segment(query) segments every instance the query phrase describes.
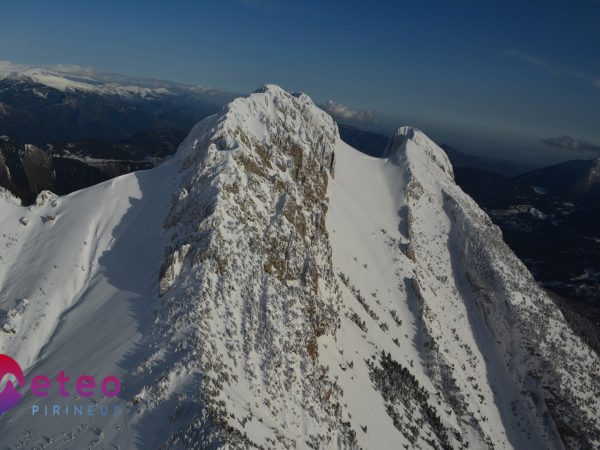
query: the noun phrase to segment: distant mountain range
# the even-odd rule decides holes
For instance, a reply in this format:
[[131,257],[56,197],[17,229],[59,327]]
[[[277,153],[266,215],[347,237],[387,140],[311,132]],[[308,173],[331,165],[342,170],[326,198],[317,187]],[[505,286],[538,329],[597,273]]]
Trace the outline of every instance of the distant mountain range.
[[214,113],[224,104],[231,99],[233,95],[214,90],[176,83],[140,79],[116,75],[102,74],[76,67],[64,66],[49,68],[39,68],[0,62],[0,133],[22,142],[43,145],[50,142],[86,139],[117,140],[128,138],[138,132],[172,127],[187,132],[194,123],[210,114]]
[[594,206],[600,206],[600,158],[591,160],[573,160],[525,173],[515,178],[519,182],[538,187],[538,191],[542,192],[544,191],[558,197],[578,202],[585,205]]
[[219,110],[234,95],[212,89],[164,81],[142,79],[113,74],[105,74],[74,66],[35,67],[0,62],[0,185],[12,192],[28,204],[34,201],[38,193],[46,188],[62,195],[132,171],[150,168],[174,152],[191,127],[199,120]]
[[532,170],[532,166],[507,160],[494,158],[486,158],[468,154],[459,151],[453,147],[445,144],[441,144],[441,147],[446,153],[450,159],[454,167],[466,167],[479,169],[497,173],[508,176],[515,176],[526,172]]

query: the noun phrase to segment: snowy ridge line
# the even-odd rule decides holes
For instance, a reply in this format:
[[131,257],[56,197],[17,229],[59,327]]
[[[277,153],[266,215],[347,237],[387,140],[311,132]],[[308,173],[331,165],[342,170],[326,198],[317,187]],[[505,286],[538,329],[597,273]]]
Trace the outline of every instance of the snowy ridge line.
[[[526,408],[531,424],[542,431],[541,436],[559,447],[561,439],[569,447],[600,446],[599,416],[600,406],[600,381],[594,374],[600,373],[600,359],[569,327],[557,306],[537,284],[522,262],[518,259],[503,241],[500,231],[474,201],[453,182],[451,166],[445,164],[443,152],[420,132],[403,128],[397,133],[401,143],[395,152],[405,159],[409,178],[407,200],[411,243],[407,251],[417,259],[433,265],[435,256],[423,238],[430,240],[436,233],[420,234],[419,226],[430,220],[423,200],[439,202],[450,222],[448,242],[456,280],[456,269],[464,270],[464,279],[456,287],[463,298],[471,298],[489,332],[492,350],[499,353],[499,364],[506,366],[507,382],[512,382],[522,394],[519,399]],[[440,271],[434,279],[423,268],[422,275],[417,274],[417,285],[431,283],[433,291],[442,287],[439,281]],[[427,161],[423,161],[418,153],[424,151],[435,164],[426,172],[422,170]],[[492,379],[492,391],[500,389]],[[506,412],[501,412],[503,422],[507,421]],[[538,398],[545,398],[545,403],[540,403]]]
[[[127,356],[138,343],[147,315],[156,306],[158,269],[163,244],[160,231],[165,209],[164,194],[169,192],[170,162],[155,169],[129,174],[62,197],[45,191],[39,195],[35,205],[26,208],[0,198],[0,224],[3,251],[0,255],[0,352],[12,356],[23,368],[27,379],[34,373],[56,374],[66,368],[74,373],[87,373],[98,376],[115,375],[127,380],[117,402],[124,407],[122,415],[106,417],[98,415],[81,420],[75,417],[62,417],[56,421],[32,418],[32,409],[40,400],[27,392],[16,407],[0,417],[0,445],[12,448],[79,448],[97,445],[105,438],[117,445],[132,448],[138,439],[138,429],[127,405],[131,401],[128,369],[130,364]],[[47,404],[60,403],[61,398],[49,398]],[[101,435],[92,430],[104,430]],[[85,406],[84,399],[77,399]]]

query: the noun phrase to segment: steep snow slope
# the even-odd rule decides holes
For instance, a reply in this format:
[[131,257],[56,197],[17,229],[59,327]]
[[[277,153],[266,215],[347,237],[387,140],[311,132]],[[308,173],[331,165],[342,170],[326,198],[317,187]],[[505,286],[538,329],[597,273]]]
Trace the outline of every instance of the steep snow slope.
[[249,96],[235,101],[194,128],[173,159],[157,169],[125,176],[63,198],[43,195],[39,205],[27,210],[0,196],[3,249],[0,264],[0,330],[0,352],[11,354],[31,373],[54,374],[62,369],[75,373],[116,374],[123,379],[120,417],[31,418],[31,395],[0,419],[0,444],[8,447],[195,448],[550,448],[598,446],[599,359],[567,327],[561,315],[506,246],[487,216],[456,185],[445,153],[413,127],[400,129],[383,160],[364,156],[341,141],[334,121],[303,94],[290,94],[272,84]]
[[[521,448],[562,448],[557,426],[567,446],[598,445],[598,358],[568,328],[558,310],[536,285],[527,271],[501,240],[500,232],[476,204],[455,185],[447,156],[423,134],[411,128],[401,128],[391,144],[386,161],[368,158],[342,143],[337,146],[336,180],[332,184],[329,220],[335,270],[339,273],[347,312],[335,339],[323,339],[322,360],[339,376],[354,430],[364,426],[368,432],[357,434],[359,444],[368,448],[395,448],[399,440],[409,448],[428,446],[427,442],[458,447],[465,441],[476,447]],[[424,389],[433,414],[427,412],[428,407],[416,408],[413,391]],[[386,409],[391,417],[381,421]],[[381,356],[389,353],[393,362]]]
[[[162,224],[170,199],[169,174],[172,166],[168,163],[154,170],[127,175],[64,197],[57,197],[47,192],[40,194],[37,205],[26,208],[0,197],[0,246],[0,353],[11,355],[26,369],[28,384],[33,373],[55,377],[61,369],[72,376],[90,374],[100,379],[108,375],[115,375],[126,381],[126,373],[130,369],[129,354],[135,349],[144,328],[151,322],[158,295],[156,287],[163,247]],[[43,403],[27,393],[18,406],[0,418],[0,448],[32,448],[36,445],[46,448],[87,448],[106,434],[115,443],[133,443],[136,437],[131,427],[116,429],[116,417],[31,417],[31,405]],[[53,392],[47,404],[72,404]]]

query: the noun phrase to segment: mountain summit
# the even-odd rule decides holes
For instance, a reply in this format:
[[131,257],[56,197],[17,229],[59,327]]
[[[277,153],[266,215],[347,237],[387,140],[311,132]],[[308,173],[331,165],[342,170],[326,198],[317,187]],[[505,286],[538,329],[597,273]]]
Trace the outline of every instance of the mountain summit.
[[382,159],[365,156],[341,141],[335,121],[303,94],[291,94],[271,84],[244,98],[239,98],[195,126],[174,157],[155,169],[126,175],[61,198],[45,191],[31,208],[20,207],[6,195],[0,195],[3,254],[0,260],[1,314],[0,350],[36,372],[53,373],[66,366],[82,373],[118,373],[123,381],[121,416],[94,416],[81,427],[81,418],[65,417],[59,422],[40,422],[39,433],[31,433],[29,409],[35,399],[26,396],[16,408],[0,419],[0,443],[30,447],[49,442],[58,447],[101,446],[191,448],[593,448],[600,445],[600,360],[572,331],[557,308],[506,245],[486,214],[454,182],[452,166],[443,150],[416,128],[400,127]]

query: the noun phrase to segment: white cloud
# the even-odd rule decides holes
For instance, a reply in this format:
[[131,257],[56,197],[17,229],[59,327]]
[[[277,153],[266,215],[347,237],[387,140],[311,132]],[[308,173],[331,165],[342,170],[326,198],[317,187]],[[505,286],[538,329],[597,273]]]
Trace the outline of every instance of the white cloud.
[[337,103],[332,100],[328,100],[322,108],[336,119],[363,122],[374,122],[376,119],[376,112],[372,109],[354,109],[341,104]]
[[558,148],[575,151],[583,152],[587,151],[596,152],[600,152],[600,145],[592,142],[578,139],[576,139],[570,136],[561,136],[559,137],[543,139],[542,142],[547,145]]

